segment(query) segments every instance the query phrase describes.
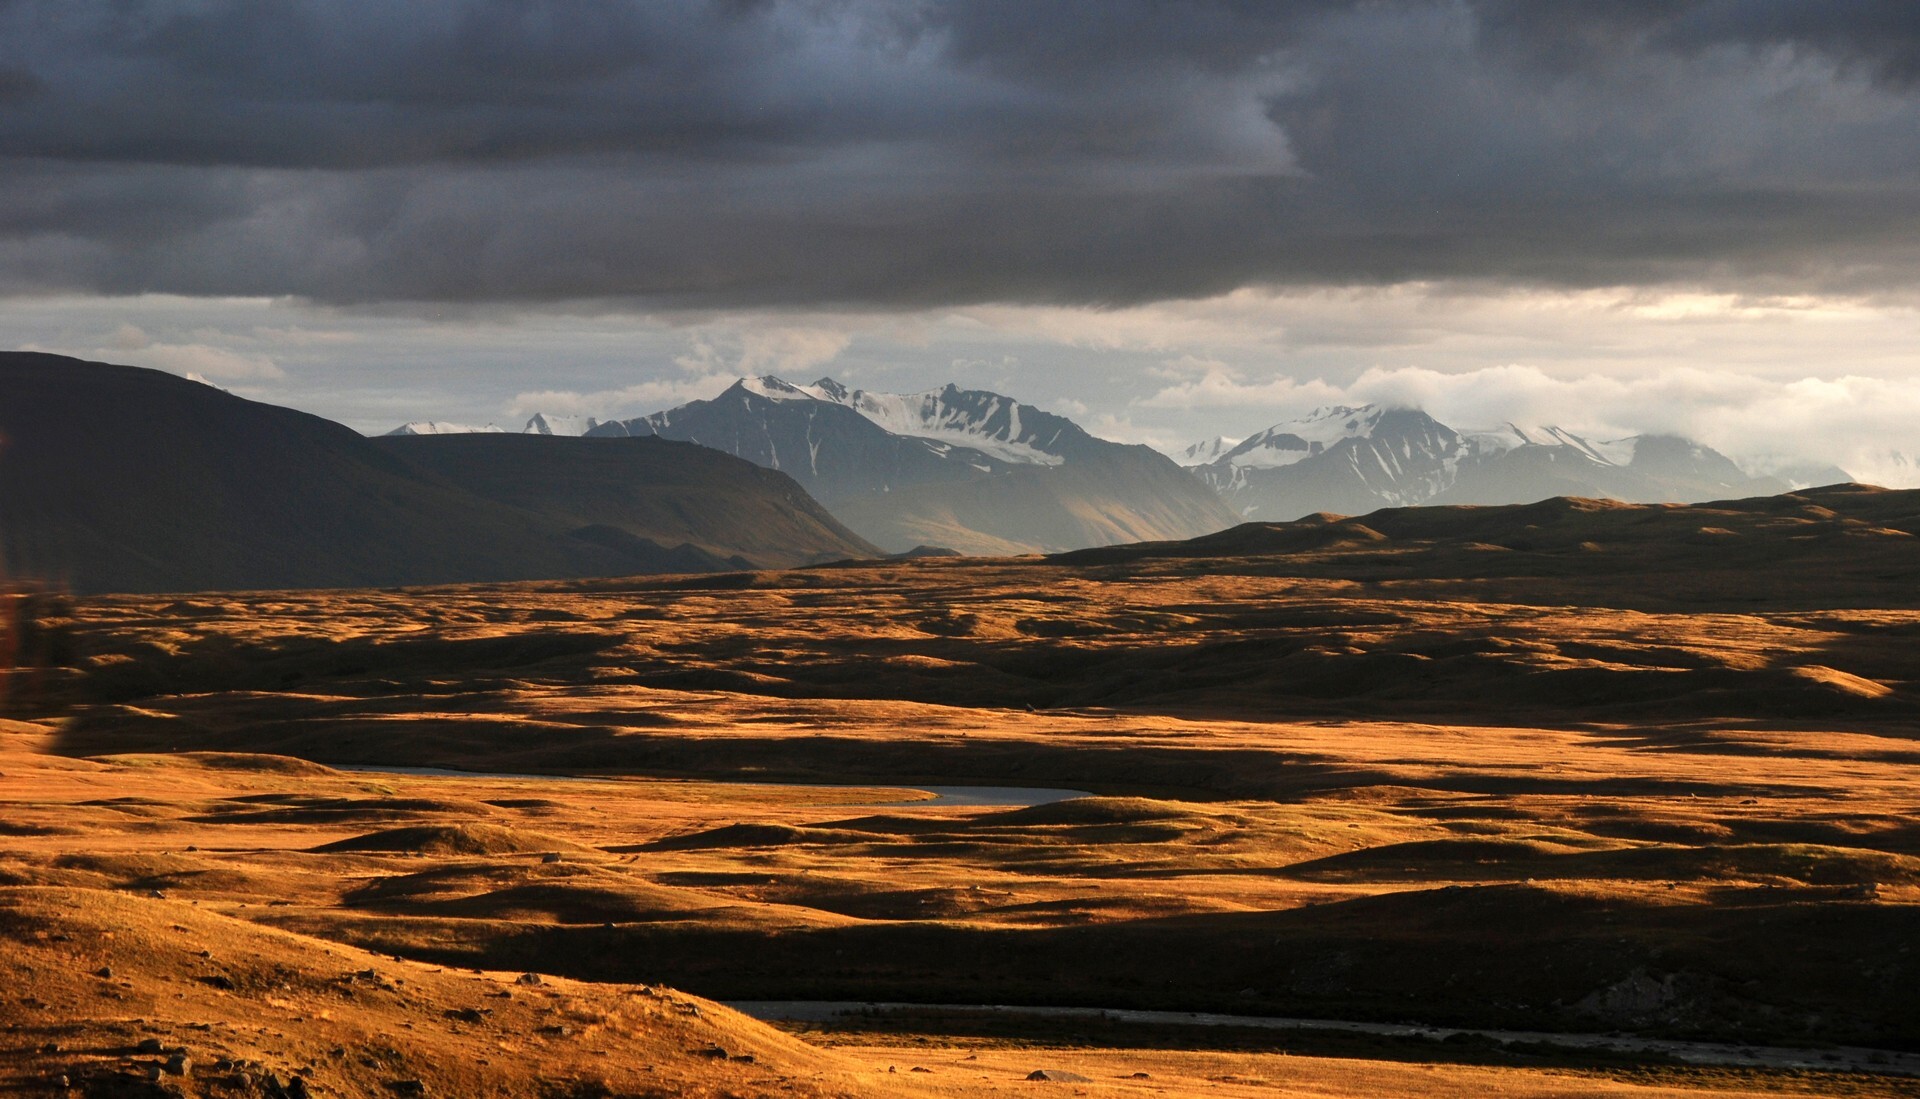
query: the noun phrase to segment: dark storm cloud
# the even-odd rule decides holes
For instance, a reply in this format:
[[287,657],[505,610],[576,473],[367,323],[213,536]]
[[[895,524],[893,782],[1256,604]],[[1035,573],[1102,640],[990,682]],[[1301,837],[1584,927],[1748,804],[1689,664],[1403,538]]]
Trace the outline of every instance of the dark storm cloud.
[[166,3],[0,0],[0,290],[290,294],[340,302],[619,299],[674,305],[857,303],[909,306],[980,300],[1114,302],[1209,294],[1245,285],[1468,279],[1572,285],[1680,281],[1759,287],[1911,288],[1920,272],[1920,7],[1906,2],[1405,0],[1279,4],[1140,0],[643,3],[488,0],[402,5],[243,0]]

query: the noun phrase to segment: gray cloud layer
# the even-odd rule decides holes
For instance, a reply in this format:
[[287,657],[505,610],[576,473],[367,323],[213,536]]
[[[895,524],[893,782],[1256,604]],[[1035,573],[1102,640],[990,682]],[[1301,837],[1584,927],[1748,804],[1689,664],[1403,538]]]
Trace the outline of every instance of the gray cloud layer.
[[1106,303],[1200,296],[1243,286],[1475,279],[1555,285],[1701,281],[1741,289],[1911,290],[1920,275],[1920,9],[1908,0],[1561,0],[1387,0],[1290,4],[1132,0],[597,2],[454,0],[424,6],[285,1],[0,0],[0,291],[298,295],[331,302],[624,300],[686,307],[837,303],[908,307],[979,301]]

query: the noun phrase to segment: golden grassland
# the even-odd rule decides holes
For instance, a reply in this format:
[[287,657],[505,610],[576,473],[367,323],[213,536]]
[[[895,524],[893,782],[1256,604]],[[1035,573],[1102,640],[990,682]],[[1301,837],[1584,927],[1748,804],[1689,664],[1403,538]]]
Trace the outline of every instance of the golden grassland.
[[[877,853],[776,857],[779,845],[728,851],[686,841],[730,828],[797,829],[898,792],[629,780],[568,784],[559,798],[553,782],[340,773],[282,758],[208,755],[71,760],[43,751],[51,731],[14,723],[0,755],[7,842],[0,868],[0,955],[10,994],[0,1000],[0,1085],[27,1094],[61,1094],[45,1084],[65,1076],[79,1094],[259,1095],[302,1078],[320,1095],[472,1095],[975,1095],[1067,1092],[1094,1095],[1435,1095],[1914,1094],[1899,1078],[1655,1070],[1639,1073],[1447,1063],[1170,1048],[1092,1048],[968,1037],[806,1044],[704,999],[657,984],[552,976],[591,961],[561,948],[545,957],[539,984],[521,984],[523,970],[407,959],[540,929],[594,933],[646,924],[774,937],[797,930],[960,918],[923,909],[928,898],[968,901],[984,926],[1023,927],[1096,918],[1123,923],[1165,908],[1256,910],[1325,900],[1321,889],[1235,891],[1222,879],[1195,891],[1088,896],[1113,878],[1001,871],[982,888],[956,883],[969,860],[951,851],[935,866]],[[942,809],[889,806],[889,819],[934,830],[1047,810]],[[1317,844],[1351,850],[1350,826],[1377,813],[1328,807]],[[1079,1073],[1091,1083],[1039,1084],[1024,1080],[1036,1067]],[[185,1077],[164,1070],[176,1049],[189,1058]],[[1101,798],[1119,810],[1166,803]],[[1136,834],[1122,848],[1167,842]]]
[[[43,667],[12,679],[18,721],[0,739],[0,899],[15,995],[0,995],[12,1080],[27,1089],[63,1072],[101,1093],[154,1059],[129,1052],[147,1035],[241,1067],[142,1085],[192,1094],[264,1094],[261,1074],[308,1068],[317,1094],[378,1095],[415,1080],[430,1094],[1315,1094],[1913,1094],[1910,1079],[1499,1062],[1322,1048],[1312,1057],[1111,1034],[1090,1045],[970,1034],[842,1033],[808,1045],[698,998],[1079,1004],[1806,1045],[1920,1047],[1920,793],[1912,637],[1920,631],[1920,559],[1904,495],[1862,491],[1689,509],[1558,501],[1528,509],[1429,509],[1229,531],[1213,544],[1096,551],[1057,560],[927,561],[723,576],[422,589],[41,600],[30,639]],[[876,787],[928,782],[1068,787],[1100,796],[1015,809],[947,805]],[[598,776],[592,781],[355,773],[322,765],[383,764]],[[1088,1076],[1072,1085],[1022,1081],[1037,1066]],[[370,968],[407,994],[342,978]]]

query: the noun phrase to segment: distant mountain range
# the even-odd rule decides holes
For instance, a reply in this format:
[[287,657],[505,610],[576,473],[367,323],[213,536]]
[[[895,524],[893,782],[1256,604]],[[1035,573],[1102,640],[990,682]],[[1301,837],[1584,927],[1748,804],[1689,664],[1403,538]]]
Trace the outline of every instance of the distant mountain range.
[[1718,451],[1673,435],[1642,435],[1600,443],[1556,427],[1532,428],[1509,424],[1487,431],[1459,432],[1421,411],[1370,406],[1324,408],[1298,420],[1280,423],[1232,446],[1219,439],[1187,448],[1182,461],[1244,518],[1283,522],[1322,511],[1353,516],[1381,508],[1428,504],[1513,504],[1560,496],[1610,498],[1634,503],[1687,502],[1774,494],[1807,484],[1830,484],[1852,480],[1844,471],[1832,466],[1796,471],[1795,479],[1749,475]]
[[783,475],[705,448],[657,439],[546,438],[490,433],[373,440],[320,417],[250,401],[168,373],[31,353],[0,353],[0,575],[62,582],[81,592],[368,586],[575,577],[775,567],[878,554]]
[[1071,421],[994,393],[949,387],[903,396],[851,389],[827,377],[804,387],[772,376],[742,380],[716,397],[644,417],[598,424],[587,437],[652,435],[699,443],[788,474],[859,535],[892,552],[931,544],[977,554],[1023,553],[1195,536],[1231,526],[1236,518],[1208,488],[1156,450],[1097,439]]
[[[1636,502],[1690,502],[1767,494],[1853,479],[1837,466],[1807,466],[1775,476],[1753,476],[1716,450],[1677,436],[1652,434],[1598,441],[1560,427],[1507,424],[1487,430],[1458,430],[1417,409],[1332,406],[1239,440],[1220,437],[1192,444],[1169,460],[1148,449],[1097,439],[1069,420],[1001,395],[954,386],[910,395],[868,393],[826,378],[804,386],[770,376],[743,379],[716,397],[630,420],[533,416],[523,431],[596,437],[649,435],[700,443],[790,475],[859,535],[893,552],[928,543],[981,554],[1048,551],[1197,536],[1244,520],[1285,521],[1316,513],[1364,514],[1379,508],[1425,504],[1510,504],[1566,495]],[[421,421],[393,434],[432,434],[458,430],[457,426]]]
[[396,585],[783,567],[944,547],[978,555],[1054,551],[1205,536],[1247,519],[1282,522],[1323,511],[1351,515],[1416,504],[1504,504],[1568,495],[1673,503],[1757,496],[1852,479],[1833,466],[1756,478],[1713,449],[1670,435],[1598,441],[1554,427],[1460,432],[1415,409],[1331,407],[1237,442],[1219,438],[1187,449],[1180,464],[1155,450],[1098,439],[1069,420],[997,394],[951,386],[910,396],[865,392],[825,378],[804,387],[771,376],[741,380],[716,397],[626,421],[534,415],[520,433],[424,420],[373,440],[315,416],[250,401],[167,373],[32,353],[0,353],[0,573],[63,582],[82,592]]
[[[520,433],[553,436],[583,436],[599,425],[600,421],[591,417],[571,416],[555,416],[537,412],[527,420]],[[413,421],[387,432],[388,436],[446,435],[490,433],[506,433],[507,429],[492,423],[480,426],[441,421]]]

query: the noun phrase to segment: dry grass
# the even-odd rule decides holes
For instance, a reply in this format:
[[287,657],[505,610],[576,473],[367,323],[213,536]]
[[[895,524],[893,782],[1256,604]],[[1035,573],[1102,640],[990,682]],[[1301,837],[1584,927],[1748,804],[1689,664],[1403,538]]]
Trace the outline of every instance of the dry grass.
[[[1076,1003],[1771,1041],[1920,1047],[1920,796],[1911,636],[1920,630],[1910,536],[1812,504],[1769,509],[1510,509],[1504,534],[1473,512],[1424,519],[1473,529],[1409,534],[1405,516],[1367,517],[1374,538],[1303,526],[1240,531],[1246,545],[1093,555],[1075,562],[945,561],[720,577],[452,589],[89,599],[39,615],[34,636],[70,670],[39,673],[38,707],[75,703],[65,717],[0,733],[0,881],[13,898],[113,898],[101,925],[189,908],[211,935],[407,957],[404,963],[684,988],[710,997]],[[1081,1052],[1094,1094],[1194,1088],[1218,1094],[1664,1093],[1633,1088],[1806,1091],[1806,1082],[1771,1076],[1616,1078],[1528,1069],[1132,1050]],[[933,1073],[908,1074],[903,1049],[809,1051],[741,1020],[739,1034],[775,1044],[749,1068],[645,1054],[689,1086],[986,1094],[1041,1050],[919,1053]],[[845,785],[928,781],[1082,787],[1102,797],[1017,811],[884,802],[901,795]],[[606,774],[604,781],[415,777],[333,771],[312,760]],[[1727,562],[1725,542],[1652,537],[1673,523],[1716,526],[1780,552]],[[86,1012],[79,981],[60,1025],[107,1028],[120,1016]],[[838,788],[749,785],[710,779],[811,780]],[[486,1085],[505,1095],[535,1084],[507,1074]],[[1864,1094],[1899,1094],[1900,1082],[1864,1080]]]
[[[1022,1078],[1036,1067],[1068,1069],[1097,1081],[1073,1087],[1087,1094],[1333,1095],[1366,1094],[1668,1095],[1691,1089],[1544,1070],[1137,1049],[1099,1051],[954,1044],[812,1049],[705,1001],[659,987],[545,978],[538,987],[515,983],[519,970],[469,971],[355,949],[353,917],[420,929],[436,944],[545,926],[600,929],[604,919],[679,921],[768,932],[900,918],[876,912],[859,922],[824,914],[822,896],[898,905],[873,887],[898,856],[836,854],[832,881],[777,901],[758,899],[770,882],[811,877],[813,868],[782,868],[759,853],[704,846],[621,855],[590,847],[700,832],[747,814],[773,823],[844,813],[859,792],[635,782],[577,784],[558,799],[551,783],[334,774],[279,760],[134,759],[100,763],[44,755],[41,729],[11,725],[0,761],[9,835],[1,871],[12,884],[0,889],[0,938],[10,995],[0,1000],[4,1080],[30,1095],[64,1074],[83,1094],[261,1095],[268,1077],[309,1079],[317,1095],[388,1095],[399,1081],[419,1080],[431,1095],[988,1095],[1032,1092]],[[1173,843],[1167,831],[1251,821],[1244,810],[1117,799],[1009,812],[890,808],[864,835],[996,837],[1014,847],[1029,828],[1049,847],[1067,833],[1089,848]],[[347,824],[320,816],[225,819],[216,807],[275,805],[291,799],[360,808],[380,803],[423,819],[532,817],[574,838],[557,864],[511,843],[478,854],[427,843],[367,853],[324,850]],[[1076,879],[1007,875],[1005,880],[1084,902]],[[1794,1079],[1763,1077],[1712,1089],[1735,1095],[1799,1091]],[[188,1051],[190,1076],[145,1082],[176,1047]],[[988,917],[1019,925],[1011,898],[990,896]],[[441,826],[487,837],[508,826],[471,823]],[[1895,1081],[1857,1094],[1899,1094]],[[139,1052],[147,1038],[162,1042],[162,1054]],[[714,1046],[753,1062],[709,1057]]]

